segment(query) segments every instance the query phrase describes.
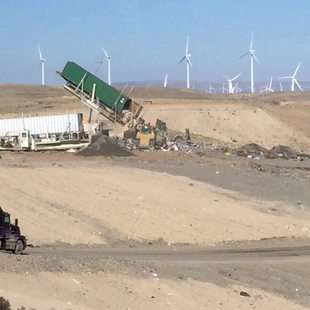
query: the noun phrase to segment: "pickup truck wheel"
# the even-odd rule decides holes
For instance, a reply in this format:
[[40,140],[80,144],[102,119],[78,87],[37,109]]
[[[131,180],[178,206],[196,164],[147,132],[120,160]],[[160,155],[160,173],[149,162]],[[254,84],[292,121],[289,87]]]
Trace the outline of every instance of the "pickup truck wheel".
[[14,255],[15,254],[17,255],[22,254],[24,247],[24,245],[22,241],[20,240],[19,239],[16,243],[14,251]]

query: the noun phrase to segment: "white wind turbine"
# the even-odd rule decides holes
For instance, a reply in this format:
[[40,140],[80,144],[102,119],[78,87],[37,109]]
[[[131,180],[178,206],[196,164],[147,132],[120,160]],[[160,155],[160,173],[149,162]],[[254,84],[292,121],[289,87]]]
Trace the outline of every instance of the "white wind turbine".
[[252,31],[251,43],[250,41],[250,47],[248,51],[239,57],[239,59],[240,59],[247,55],[250,55],[250,59],[251,73],[251,93],[254,93],[254,58],[256,62],[259,63],[259,61],[255,55],[255,50],[253,48],[253,39],[254,35]]
[[241,87],[239,87],[238,82],[238,80],[233,88],[233,93],[241,93],[242,91]]
[[232,82],[238,78],[242,73],[239,73],[239,74],[234,77],[235,78],[230,79],[229,77],[225,76],[227,78],[228,86],[228,93],[230,94],[234,92],[234,89],[232,85]]
[[44,85],[45,85],[45,71],[44,67],[46,59],[43,58],[40,47],[38,44],[38,50],[40,59],[41,67],[41,84]]
[[111,85],[111,56],[109,55],[108,54],[104,48],[102,46],[102,51],[103,51],[106,57],[108,65],[108,85]]
[[295,83],[302,92],[302,89],[300,85],[296,79],[296,75],[298,71],[301,64],[302,63],[299,63],[293,75],[291,76],[280,77],[279,79],[291,79],[291,91],[295,91]]
[[263,88],[262,92],[274,92],[273,88],[272,90],[272,85],[273,77],[271,76],[269,83],[268,82],[264,88]]
[[163,87],[166,87],[168,82],[168,74],[166,74],[165,77]]
[[279,82],[280,90],[280,92],[283,92],[283,87],[281,82]]
[[228,89],[225,88],[225,84],[223,81],[222,86],[222,93],[228,92]]
[[210,94],[215,93],[215,89],[212,85],[210,81],[209,84],[209,92]]
[[193,65],[192,64],[190,60],[191,55],[188,53],[188,49],[189,37],[187,37],[187,41],[186,46],[185,55],[179,62],[179,64],[183,62],[185,60],[186,60],[187,68],[187,88],[190,88],[189,70],[189,67]]

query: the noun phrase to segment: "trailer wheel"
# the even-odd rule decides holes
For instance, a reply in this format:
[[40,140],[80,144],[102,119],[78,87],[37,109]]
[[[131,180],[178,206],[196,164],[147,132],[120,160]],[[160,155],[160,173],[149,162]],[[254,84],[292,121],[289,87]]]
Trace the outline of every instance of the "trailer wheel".
[[18,255],[22,254],[24,247],[24,245],[22,241],[20,240],[19,239],[16,243],[14,251],[14,254]]

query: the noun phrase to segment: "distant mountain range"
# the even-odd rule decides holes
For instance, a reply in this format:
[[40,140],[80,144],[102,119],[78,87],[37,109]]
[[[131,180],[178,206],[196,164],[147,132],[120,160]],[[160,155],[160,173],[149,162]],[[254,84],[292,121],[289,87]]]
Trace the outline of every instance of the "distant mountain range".
[[[191,81],[191,88],[210,93],[210,85],[212,93],[218,93],[227,92],[227,82],[223,81],[219,82],[205,81]],[[163,86],[164,81],[156,80],[150,80],[146,81],[129,81],[125,82],[113,83],[114,86]],[[281,82],[283,91],[291,91],[291,82],[275,79],[272,84],[272,88],[275,91],[281,91],[280,81]],[[236,86],[237,91],[246,92],[250,92],[250,82],[242,81],[238,81],[237,88]],[[185,88],[187,83],[184,81],[174,80],[168,81],[167,87],[178,87]],[[255,92],[262,92],[268,83],[269,86],[269,81],[256,81],[255,84]],[[299,83],[303,90],[310,90],[310,81],[300,81]],[[299,90],[296,85],[294,90]],[[233,83],[233,87],[235,87],[237,83]]]

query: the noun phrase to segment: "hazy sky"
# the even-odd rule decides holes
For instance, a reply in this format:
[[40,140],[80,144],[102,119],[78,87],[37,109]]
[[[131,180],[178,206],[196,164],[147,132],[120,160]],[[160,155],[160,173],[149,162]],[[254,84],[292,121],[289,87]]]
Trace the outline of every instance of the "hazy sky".
[[[303,62],[297,77],[299,81],[310,80],[310,0],[289,1],[285,0],[156,0],[84,0],[32,0],[6,1],[2,0],[0,15],[1,42],[0,59],[0,81],[18,83],[40,83],[40,66],[37,46],[39,42],[46,62],[46,84],[62,84],[63,80],[54,71],[61,71],[67,61],[71,60],[91,71],[97,70],[95,61],[102,60],[104,56],[100,48],[101,44],[112,55],[112,82],[148,80],[162,80],[167,72],[170,79],[185,80],[185,64],[177,64],[185,52],[186,36],[190,38],[189,50],[192,56],[191,78],[197,80],[223,81],[223,74],[232,76],[242,71],[242,80],[249,80],[249,59],[237,59],[249,48],[251,31],[255,33],[254,47],[261,64],[255,65],[255,80],[267,80],[271,75],[275,77],[292,74],[299,62]],[[106,61],[98,70],[98,75],[106,79]]]

